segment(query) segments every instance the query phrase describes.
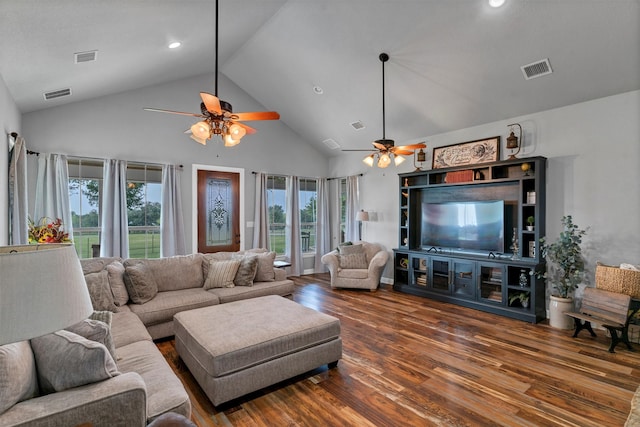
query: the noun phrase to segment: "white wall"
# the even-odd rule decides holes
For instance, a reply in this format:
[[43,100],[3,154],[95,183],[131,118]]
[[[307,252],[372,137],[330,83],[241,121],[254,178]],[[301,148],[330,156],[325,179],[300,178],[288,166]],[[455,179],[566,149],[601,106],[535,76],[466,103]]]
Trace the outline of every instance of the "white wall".
[[[432,148],[435,147],[500,135],[502,146],[502,160],[510,154],[504,148],[508,134],[507,124],[517,122],[524,127],[525,145],[518,157],[544,156],[548,158],[546,203],[547,235],[553,241],[561,230],[560,218],[567,213],[573,215],[575,223],[582,228],[590,227],[583,246],[588,263],[587,283],[592,283],[596,261],[613,264],[624,262],[640,264],[640,90],[614,96],[438,135],[420,138],[410,141],[396,141],[397,145],[427,140],[429,155],[424,168],[430,168]],[[331,176],[350,175],[363,172],[361,191],[361,208],[377,214],[378,220],[366,223],[364,230],[364,239],[381,243],[389,249],[398,246],[398,174],[415,170],[410,158],[398,168],[391,166],[387,169],[369,168],[361,162],[362,153],[346,154],[331,160],[330,171]],[[384,274],[386,280],[394,277],[390,262]]]
[[[249,122],[251,126],[258,130],[257,134],[246,136],[238,146],[226,148],[216,139],[203,146],[195,142],[182,132],[197,120],[193,117],[142,111],[144,107],[150,107],[196,113],[200,111],[200,91],[213,92],[214,76],[208,74],[179,81],[25,114],[23,118],[23,133],[30,150],[99,158],[114,158],[146,162],[183,164],[182,192],[187,248],[191,248],[192,164],[245,168],[245,217],[248,222],[253,220],[255,184],[253,171],[308,177],[327,176],[328,160],[304,140],[279,121]],[[258,103],[224,76],[219,77],[220,97],[232,103],[234,111],[263,111],[267,109]],[[253,229],[245,229],[244,238],[245,245],[251,245]]]
[[8,214],[8,145],[9,139],[8,135],[12,132],[21,133],[21,117],[18,109],[1,75],[0,78],[0,126],[4,131],[4,135],[0,138],[2,141],[0,151],[0,245],[7,245],[9,240],[8,229],[9,231],[8,223],[9,219]]

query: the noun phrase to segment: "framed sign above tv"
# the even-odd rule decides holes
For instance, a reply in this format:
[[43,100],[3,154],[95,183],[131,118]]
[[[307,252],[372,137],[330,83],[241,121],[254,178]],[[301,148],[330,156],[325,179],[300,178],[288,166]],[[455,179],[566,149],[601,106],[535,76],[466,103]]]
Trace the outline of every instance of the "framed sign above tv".
[[472,141],[440,147],[433,148],[433,160],[432,169],[436,169],[457,166],[471,165],[490,162],[494,162],[499,160],[500,136]]

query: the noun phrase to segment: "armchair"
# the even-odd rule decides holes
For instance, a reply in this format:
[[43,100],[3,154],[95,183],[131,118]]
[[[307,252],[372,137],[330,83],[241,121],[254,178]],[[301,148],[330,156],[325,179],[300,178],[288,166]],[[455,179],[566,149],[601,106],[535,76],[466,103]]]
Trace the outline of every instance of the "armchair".
[[383,271],[389,258],[389,254],[379,244],[360,241],[356,241],[353,246],[349,246],[350,252],[354,250],[358,251],[357,245],[361,245],[361,252],[364,252],[366,259],[366,264],[358,265],[354,268],[343,261],[341,267],[341,255],[338,250],[334,250],[326,254],[321,258],[321,262],[329,267],[331,278],[331,288],[346,288],[367,289],[374,291],[378,288]]

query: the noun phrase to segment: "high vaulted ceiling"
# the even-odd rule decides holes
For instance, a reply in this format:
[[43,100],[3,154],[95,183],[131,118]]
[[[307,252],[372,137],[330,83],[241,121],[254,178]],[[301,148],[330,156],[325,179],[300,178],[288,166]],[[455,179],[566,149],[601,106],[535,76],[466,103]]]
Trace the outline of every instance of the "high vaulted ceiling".
[[[630,91],[640,89],[640,0],[509,0],[499,9],[490,8],[485,0],[220,0],[220,71],[268,109],[280,112],[282,122],[331,156],[341,152],[328,149],[322,141],[333,138],[343,149],[371,148],[371,142],[382,137],[381,51],[391,56],[386,65],[386,136],[401,144],[440,133]],[[214,72],[214,0],[0,0],[0,73],[22,113],[193,76]],[[554,73],[526,81],[520,67],[547,58]],[[98,49],[97,62],[74,65],[74,53]],[[42,93],[71,87],[72,96],[45,102]],[[170,40],[182,41],[181,49],[166,49]],[[350,124],[359,120],[366,128],[356,131]],[[314,94],[314,86],[322,87],[323,95]],[[233,104],[220,87],[219,96]],[[201,90],[213,92],[212,86]]]

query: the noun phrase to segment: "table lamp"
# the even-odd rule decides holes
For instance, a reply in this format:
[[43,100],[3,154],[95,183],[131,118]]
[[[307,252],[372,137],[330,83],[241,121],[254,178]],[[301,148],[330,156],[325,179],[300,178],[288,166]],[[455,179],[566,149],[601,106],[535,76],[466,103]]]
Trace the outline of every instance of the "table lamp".
[[26,340],[58,331],[88,318],[93,311],[92,305],[80,263],[74,247],[70,244],[43,244],[0,247],[0,345]]

